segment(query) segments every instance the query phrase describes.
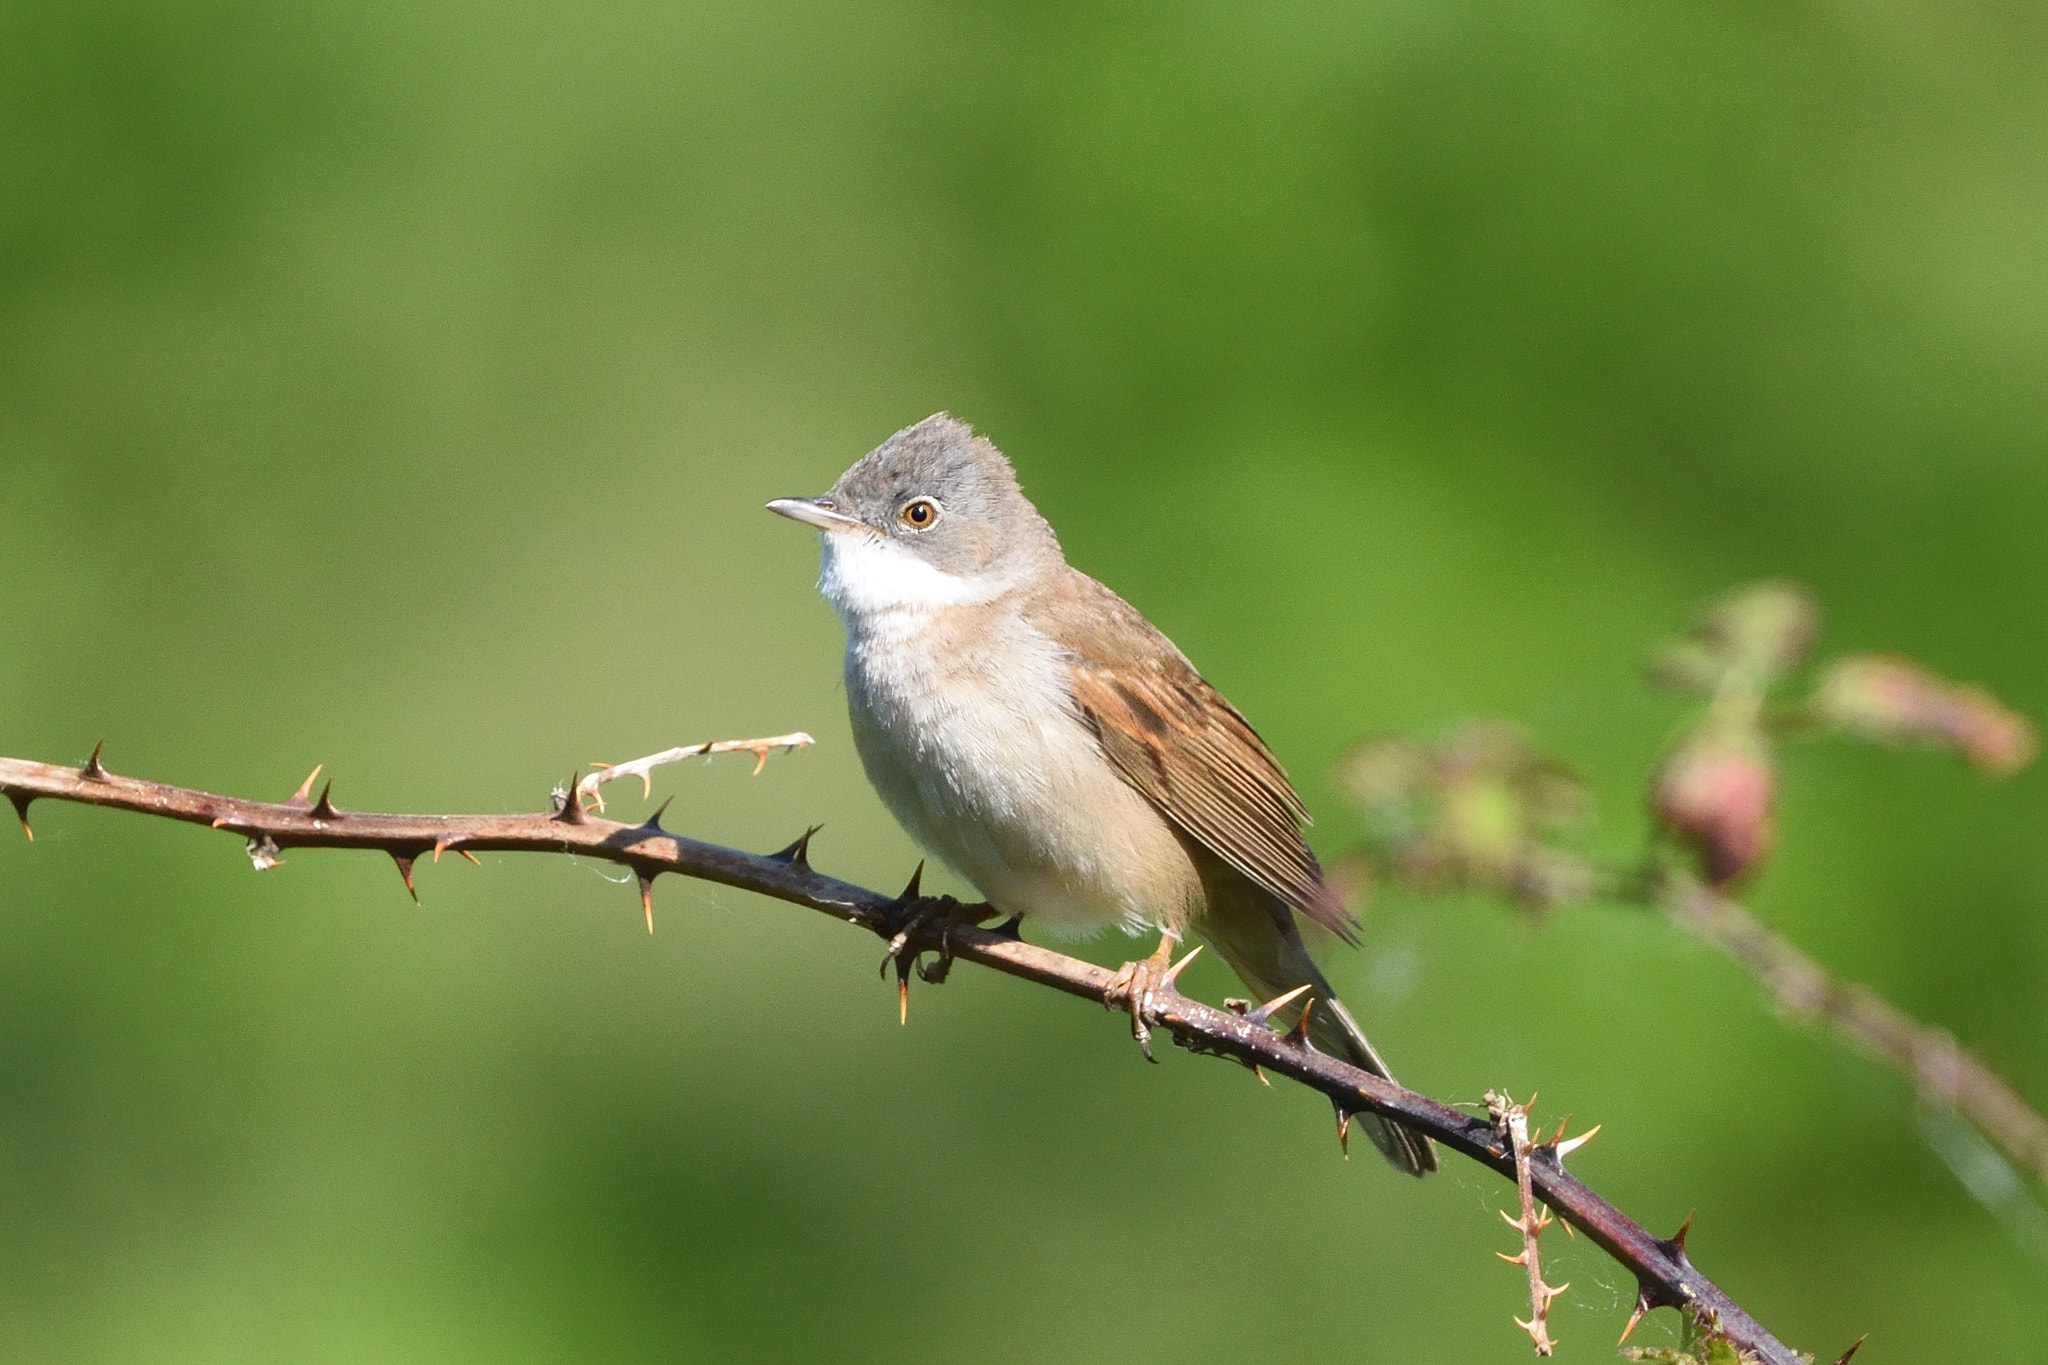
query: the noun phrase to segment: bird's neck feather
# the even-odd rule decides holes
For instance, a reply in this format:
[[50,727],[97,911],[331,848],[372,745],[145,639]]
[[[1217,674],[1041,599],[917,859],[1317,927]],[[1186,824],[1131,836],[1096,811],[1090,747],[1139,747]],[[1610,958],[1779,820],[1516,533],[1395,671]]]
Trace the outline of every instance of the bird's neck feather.
[[1015,585],[998,571],[968,577],[947,573],[914,553],[877,535],[849,530],[824,534],[818,589],[851,629],[878,617],[904,613],[933,613],[952,607],[984,604],[996,600]]

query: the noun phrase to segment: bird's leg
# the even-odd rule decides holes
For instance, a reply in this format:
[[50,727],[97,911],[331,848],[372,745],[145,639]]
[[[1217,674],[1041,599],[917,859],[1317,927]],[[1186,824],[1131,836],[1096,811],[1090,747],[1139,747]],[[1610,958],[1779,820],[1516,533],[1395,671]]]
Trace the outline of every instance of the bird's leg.
[[1172,930],[1162,930],[1160,942],[1152,955],[1142,961],[1126,962],[1116,973],[1105,992],[1104,1004],[1111,1009],[1122,1003],[1131,1015],[1133,1037],[1148,1061],[1157,1061],[1150,1047],[1150,1024],[1154,1015],[1154,998],[1171,993],[1177,994],[1176,978],[1202,949],[1199,945],[1177,962],[1172,958],[1180,937]]

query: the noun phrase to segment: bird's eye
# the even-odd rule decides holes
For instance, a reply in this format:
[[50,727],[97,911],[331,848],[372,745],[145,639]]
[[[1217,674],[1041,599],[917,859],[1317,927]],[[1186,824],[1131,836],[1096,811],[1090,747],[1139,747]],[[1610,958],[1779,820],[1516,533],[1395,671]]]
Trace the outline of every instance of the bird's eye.
[[905,526],[914,530],[927,529],[936,522],[939,510],[937,504],[930,499],[920,498],[906,503],[899,512],[899,520]]

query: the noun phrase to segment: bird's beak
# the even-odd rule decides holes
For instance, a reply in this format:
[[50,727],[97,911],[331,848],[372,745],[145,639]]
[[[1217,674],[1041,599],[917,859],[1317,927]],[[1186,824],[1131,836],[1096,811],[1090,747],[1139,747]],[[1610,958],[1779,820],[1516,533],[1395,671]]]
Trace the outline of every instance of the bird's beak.
[[823,531],[861,529],[865,523],[838,510],[829,498],[779,498],[766,504],[767,509]]

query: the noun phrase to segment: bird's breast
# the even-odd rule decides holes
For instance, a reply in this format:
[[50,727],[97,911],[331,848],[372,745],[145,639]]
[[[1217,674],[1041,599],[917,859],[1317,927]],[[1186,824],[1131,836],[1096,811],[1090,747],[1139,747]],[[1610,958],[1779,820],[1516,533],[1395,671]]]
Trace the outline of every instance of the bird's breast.
[[918,842],[969,880],[998,908],[1059,928],[1180,926],[1200,901],[1200,883],[1188,855],[1162,814],[1113,769],[1071,700],[1067,658],[1055,643],[999,604],[881,612],[847,619],[846,684],[854,739],[869,778],[890,810]]

